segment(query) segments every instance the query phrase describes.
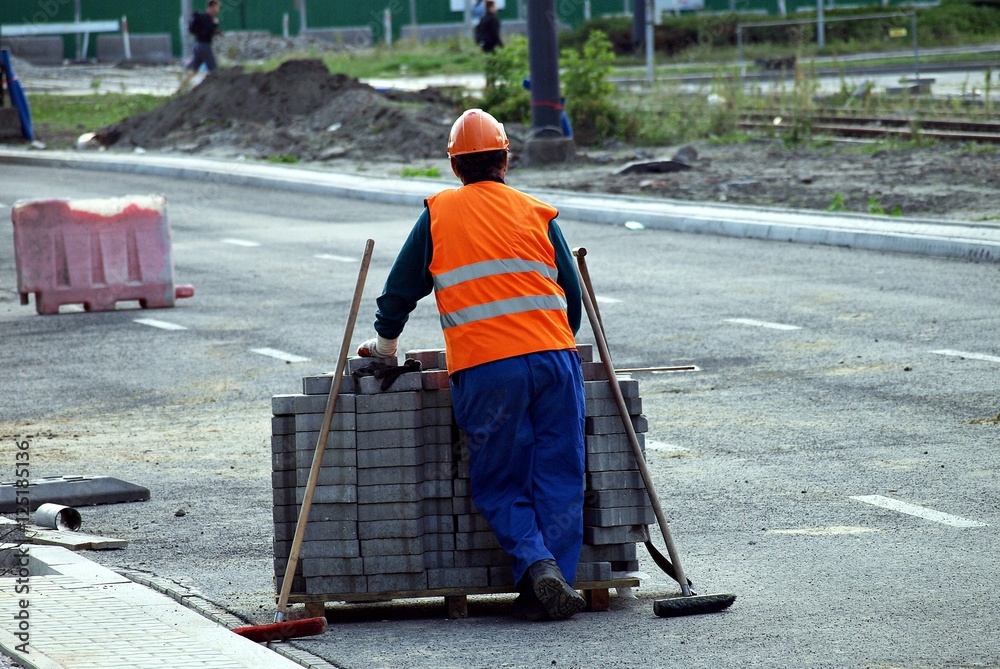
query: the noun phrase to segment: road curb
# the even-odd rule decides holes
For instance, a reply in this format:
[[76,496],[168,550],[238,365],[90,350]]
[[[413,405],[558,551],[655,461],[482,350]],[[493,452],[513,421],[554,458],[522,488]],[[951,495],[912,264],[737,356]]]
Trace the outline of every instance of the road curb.
[[[1000,226],[944,221],[753,207],[525,188],[525,192],[541,197],[559,209],[562,218],[617,226],[635,221],[643,227],[680,232],[841,247],[987,262],[1000,262]],[[143,154],[47,152],[0,149],[0,163],[7,164],[72,168],[196,180],[209,187],[221,184],[268,188],[419,207],[428,196],[449,185],[437,181],[351,175],[297,167],[275,166],[250,162]]]

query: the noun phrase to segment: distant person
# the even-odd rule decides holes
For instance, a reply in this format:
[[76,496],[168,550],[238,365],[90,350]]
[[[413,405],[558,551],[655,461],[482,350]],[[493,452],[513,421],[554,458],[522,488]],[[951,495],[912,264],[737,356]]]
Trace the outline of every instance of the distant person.
[[187,65],[187,72],[179,87],[178,92],[183,91],[191,79],[203,65],[211,72],[217,70],[217,63],[212,48],[212,40],[216,35],[221,34],[218,15],[220,11],[220,0],[208,0],[205,13],[195,12],[188,23],[188,30],[196,39],[192,58]]
[[497,14],[498,10],[494,0],[486,0],[485,5],[487,11],[477,26],[476,33],[477,43],[485,53],[491,53],[498,47],[502,47],[503,45],[500,35],[501,24]]

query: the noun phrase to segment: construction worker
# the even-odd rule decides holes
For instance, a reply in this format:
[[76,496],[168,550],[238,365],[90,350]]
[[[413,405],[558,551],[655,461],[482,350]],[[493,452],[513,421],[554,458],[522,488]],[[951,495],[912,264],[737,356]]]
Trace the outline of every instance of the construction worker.
[[467,433],[470,453],[470,487],[473,501],[512,560],[513,575],[519,594],[514,613],[529,620],[566,619],[583,609],[586,601],[572,586],[582,546],[584,477],[584,386],[574,336],[580,325],[582,295],[571,253],[556,221],[558,210],[505,184],[509,143],[502,124],[481,109],[466,110],[451,128],[447,150],[453,171],[464,185],[427,198],[425,207],[394,262],[377,305],[375,328],[378,336],[360,345],[360,356],[395,356],[397,340],[417,302],[434,290],[444,335],[453,406],[458,426]]

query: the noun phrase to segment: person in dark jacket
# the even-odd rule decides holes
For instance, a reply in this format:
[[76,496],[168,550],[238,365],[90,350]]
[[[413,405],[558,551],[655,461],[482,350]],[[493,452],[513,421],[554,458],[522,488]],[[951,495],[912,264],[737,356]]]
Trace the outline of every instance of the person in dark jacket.
[[178,93],[183,91],[191,79],[203,65],[211,72],[217,69],[217,63],[212,48],[212,40],[217,34],[221,34],[218,15],[220,11],[220,0],[208,0],[205,13],[197,12],[192,15],[188,25],[188,30],[196,39],[192,58],[187,65],[187,72],[178,89]]
[[477,43],[485,53],[490,53],[498,47],[502,47],[503,43],[500,36],[500,30],[501,26],[500,21],[497,15],[498,10],[496,4],[493,0],[486,0],[486,13],[480,21],[476,29],[477,37]]

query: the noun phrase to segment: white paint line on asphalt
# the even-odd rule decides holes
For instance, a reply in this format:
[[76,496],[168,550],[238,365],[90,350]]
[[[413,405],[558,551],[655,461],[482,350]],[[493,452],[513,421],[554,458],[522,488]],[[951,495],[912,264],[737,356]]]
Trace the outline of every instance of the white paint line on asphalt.
[[134,319],[134,322],[145,325],[165,330],[177,331],[178,330],[186,330],[186,327],[173,323],[154,319],[144,318]]
[[314,257],[318,259],[328,260],[332,260],[340,262],[357,262],[358,258],[329,254],[316,254]]
[[297,355],[271,348],[260,348],[258,349],[251,349],[252,352],[262,355],[278,359],[289,363],[293,363],[309,361],[310,358]]
[[769,322],[752,319],[742,318],[733,318],[729,319],[725,319],[726,322],[764,328],[788,331],[802,329],[800,326]]
[[673,444],[647,439],[645,443],[646,449],[660,452],[675,453],[690,453],[690,449]]
[[832,536],[861,534],[877,532],[878,530],[871,528],[844,526],[834,526],[830,527],[791,529],[773,530],[769,530],[768,533],[775,534],[796,535],[817,536]]
[[261,243],[245,240],[228,238],[222,240],[221,239],[222,243],[245,247],[259,247]]
[[600,304],[614,304],[622,302],[620,299],[601,296],[595,296],[596,302]]
[[851,496],[852,499],[883,508],[918,517],[951,526],[960,528],[983,527],[988,525],[977,521],[966,519],[932,509],[877,495],[869,496]]
[[1000,357],[980,353],[966,352],[944,349],[946,350],[939,350],[931,351],[931,353],[947,356],[958,357],[969,359],[1000,363]]

